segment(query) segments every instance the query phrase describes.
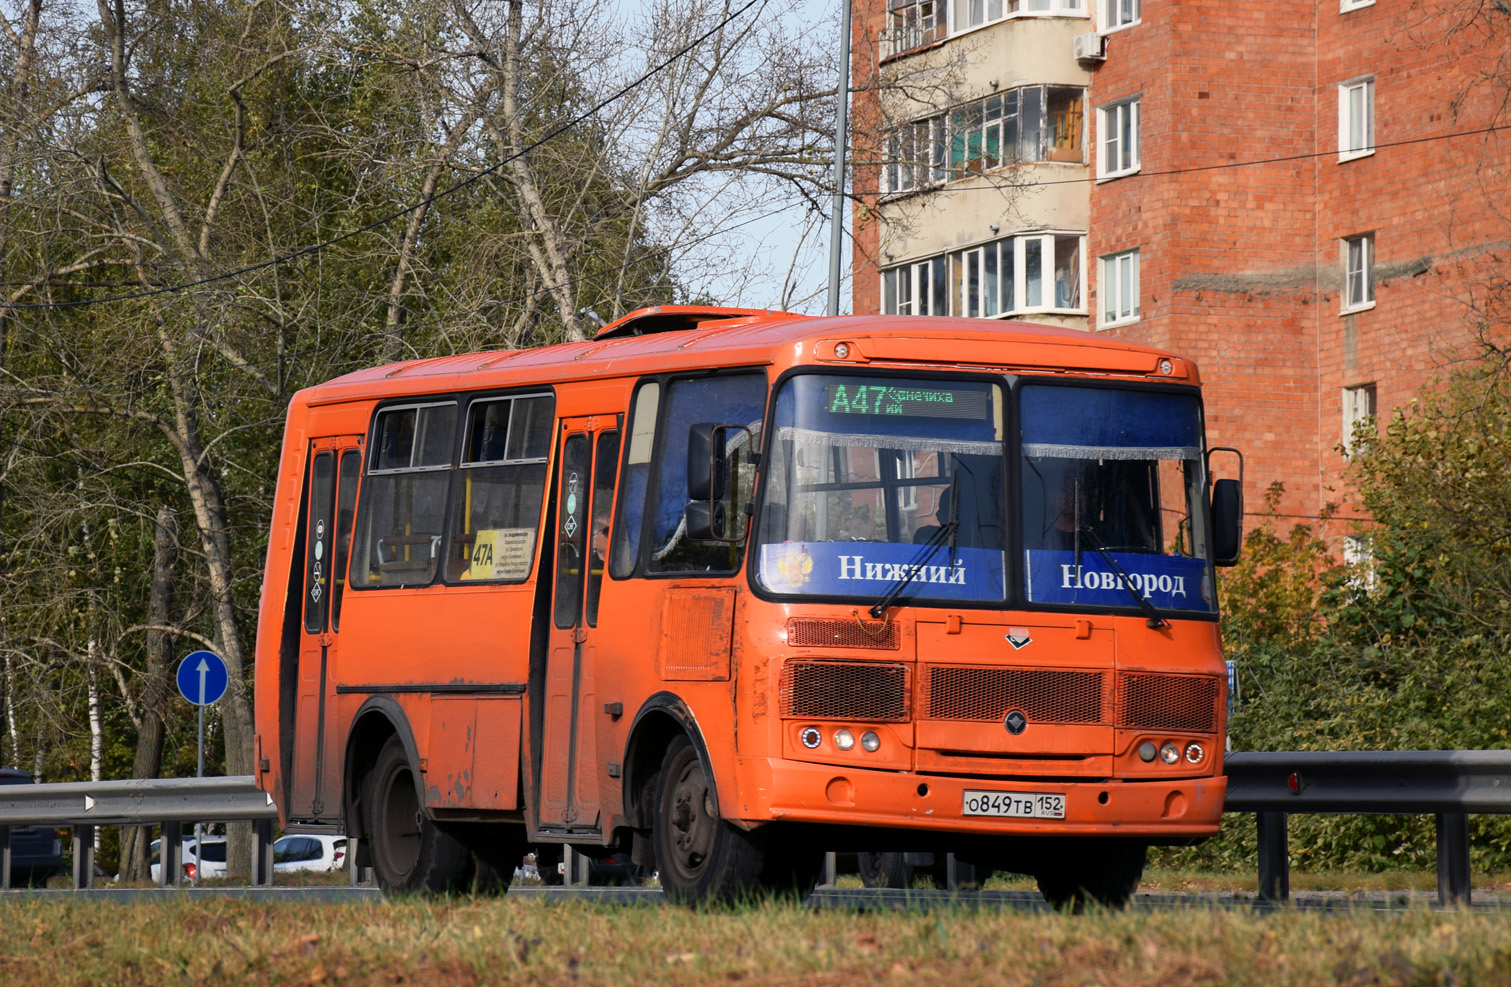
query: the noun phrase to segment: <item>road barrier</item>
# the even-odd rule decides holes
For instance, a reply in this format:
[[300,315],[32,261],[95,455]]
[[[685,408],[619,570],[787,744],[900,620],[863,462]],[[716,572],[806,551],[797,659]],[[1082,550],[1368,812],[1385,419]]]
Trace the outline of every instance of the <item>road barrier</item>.
[[1432,814],[1436,817],[1438,894],[1440,903],[1470,903],[1468,813],[1511,814],[1511,750],[1464,751],[1331,751],[1232,753],[1224,759],[1228,783],[1225,805],[1226,812],[1254,812],[1257,824],[1259,893],[1262,899],[1277,902],[1289,897],[1287,816],[1297,814]]
[[[1254,812],[1258,834],[1259,897],[1278,903],[1289,898],[1288,816],[1298,814],[1432,814],[1436,817],[1439,901],[1468,904],[1470,900],[1468,813],[1511,814],[1511,750],[1479,751],[1336,751],[1232,753],[1224,759],[1228,782],[1225,812]],[[251,821],[254,833],[251,857],[252,886],[272,885],[272,834],[278,811],[270,795],[257,788],[251,775],[197,779],[142,779],[87,783],[0,786],[0,890],[10,886],[10,826],[30,825],[73,827],[73,885],[82,889],[92,884],[94,826],[162,825],[160,884],[176,887],[182,880],[181,840],[184,823]],[[348,863],[355,863],[355,844],[348,844]]]
[[279,812],[270,795],[257,788],[252,775],[187,779],[138,779],[98,782],[16,785],[0,786],[0,889],[9,889],[11,869],[10,827],[28,825],[73,827],[73,886],[80,890],[93,885],[95,826],[140,826],[161,824],[159,884],[176,887],[182,880],[182,833],[186,822],[252,822],[251,879],[252,886],[272,885],[272,833]]

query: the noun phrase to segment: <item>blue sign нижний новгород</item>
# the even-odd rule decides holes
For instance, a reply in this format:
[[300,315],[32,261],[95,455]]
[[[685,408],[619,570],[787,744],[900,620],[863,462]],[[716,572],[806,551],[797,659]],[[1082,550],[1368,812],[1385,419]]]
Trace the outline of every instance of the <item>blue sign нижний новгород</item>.
[[186,700],[196,705],[209,705],[219,700],[227,690],[229,679],[226,664],[220,656],[208,651],[196,651],[184,658],[178,667],[176,679],[179,690]]
[[[1073,551],[1029,550],[1026,554],[1028,600],[1038,603],[1108,606],[1129,606],[1132,602],[1126,585],[1095,551],[1083,551],[1078,569]],[[1143,597],[1158,609],[1208,611],[1214,609],[1205,588],[1206,563],[1198,558],[1147,553],[1109,552]]]

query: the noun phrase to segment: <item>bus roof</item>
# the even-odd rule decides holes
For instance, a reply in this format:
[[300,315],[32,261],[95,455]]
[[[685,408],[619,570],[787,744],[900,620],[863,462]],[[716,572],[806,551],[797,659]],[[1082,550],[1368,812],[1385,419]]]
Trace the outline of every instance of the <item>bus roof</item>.
[[909,316],[846,316],[818,318],[788,313],[686,306],[643,309],[606,327],[595,339],[530,349],[483,352],[401,362],[355,372],[302,391],[300,398],[311,404],[527,385],[720,367],[813,365],[834,367],[965,368],[1053,374],[1132,377],[1198,383],[1198,371],[1192,362],[1167,352],[1092,333],[1015,321]]

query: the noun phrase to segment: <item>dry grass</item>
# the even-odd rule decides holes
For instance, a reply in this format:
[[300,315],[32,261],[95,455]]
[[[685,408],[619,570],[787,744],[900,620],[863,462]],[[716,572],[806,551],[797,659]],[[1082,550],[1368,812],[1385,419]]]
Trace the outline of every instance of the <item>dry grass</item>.
[[1266,916],[1204,909],[1069,916],[1007,912],[859,913],[763,904],[727,911],[691,913],[667,907],[621,907],[536,899],[401,900],[369,905],[260,904],[230,900],[127,905],[57,900],[0,905],[0,984],[404,984],[414,985],[541,984],[802,984],[865,987],[920,984],[1089,985],[1181,985],[1502,984],[1511,981],[1511,923],[1499,912],[1285,913]]

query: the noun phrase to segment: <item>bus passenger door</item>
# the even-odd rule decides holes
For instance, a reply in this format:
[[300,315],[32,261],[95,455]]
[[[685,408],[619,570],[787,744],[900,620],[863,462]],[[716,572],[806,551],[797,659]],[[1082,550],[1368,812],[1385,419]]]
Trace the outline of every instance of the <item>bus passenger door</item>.
[[596,742],[595,632],[599,588],[603,579],[620,445],[619,421],[611,415],[562,420],[555,514],[555,557],[551,629],[547,657],[538,816],[540,829],[596,833],[600,824],[599,757]]
[[290,818],[303,819],[330,817],[340,814],[340,738],[328,727],[334,703],[336,645],[341,597],[346,583],[357,491],[361,472],[362,437],[346,436],[312,440],[305,491],[307,508],[302,609],[293,747]]

